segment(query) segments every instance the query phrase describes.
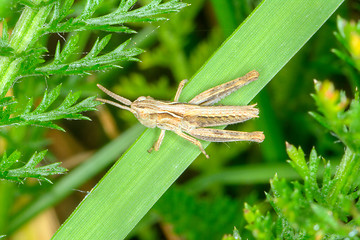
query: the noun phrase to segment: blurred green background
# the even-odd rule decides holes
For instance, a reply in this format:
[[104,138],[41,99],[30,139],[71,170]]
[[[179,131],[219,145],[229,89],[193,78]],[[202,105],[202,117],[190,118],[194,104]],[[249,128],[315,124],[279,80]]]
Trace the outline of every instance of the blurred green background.
[[[269,181],[277,172],[280,177],[295,179],[299,177],[286,161],[285,141],[297,146],[302,146],[305,153],[309,153],[312,147],[316,146],[318,153],[328,159],[339,159],[343,152],[343,146],[311,117],[307,112],[315,110],[315,104],[310,94],[314,92],[313,80],[331,80],[337,88],[345,90],[349,98],[353,97],[353,89],[359,85],[359,78],[354,69],[335,55],[332,49],[343,49],[333,34],[337,29],[337,15],[348,20],[359,19],[360,5],[358,1],[346,1],[294,57],[259,94],[251,103],[257,103],[260,110],[260,118],[228,127],[235,130],[248,131],[263,130],[267,140],[260,144],[240,143],[213,143],[205,150],[212,157],[208,160],[202,155],[190,166],[131,233],[128,239],[182,239],[220,239],[224,234],[232,232],[233,226],[237,227],[244,236],[251,236],[244,227],[245,223],[242,214],[244,201],[252,204],[260,202],[265,198],[264,192],[269,190]],[[24,93],[20,98],[24,101],[30,96],[41,96],[45,86],[53,87],[63,81],[64,92],[80,90],[86,95],[95,95],[100,93],[95,84],[100,83],[120,95],[132,100],[140,96],[151,96],[157,99],[172,100],[180,80],[191,77],[257,5],[260,1],[242,0],[192,0],[190,6],[169,17],[169,21],[150,24],[137,24],[133,26],[139,33],[135,35],[114,34],[107,48],[111,49],[131,36],[134,45],[147,51],[139,56],[140,62],[122,64],[123,68],[105,72],[94,73],[90,76],[77,76],[67,77],[61,76],[53,77],[50,81],[33,77],[15,85],[15,90]],[[34,150],[46,146],[50,147],[50,158],[62,161],[64,166],[70,171],[83,163],[112,139],[120,136],[138,122],[131,113],[109,106],[100,106],[99,111],[87,114],[94,121],[63,121],[60,125],[66,129],[66,133],[45,129],[19,128],[14,134],[13,143],[5,143],[9,147],[13,146],[30,156]],[[106,172],[123,150],[113,154],[91,179],[84,178],[83,183],[54,201],[46,201],[40,197],[35,203],[47,202],[43,206],[29,212],[26,219],[38,212],[43,207],[57,204],[35,220],[50,223],[45,227],[51,235]],[[51,186],[47,184],[40,185],[30,180],[25,184],[12,189],[12,208],[16,211],[47,191]],[[22,7],[8,1],[0,1],[0,17],[8,19],[9,29],[13,27]],[[97,37],[104,37],[107,33],[100,32],[92,33],[82,32],[80,46],[81,52],[87,52]],[[48,58],[53,57],[57,40],[63,41],[66,36],[54,34],[48,38],[50,52]],[[99,12],[116,6],[118,1],[110,0],[103,4]],[[35,227],[23,227],[12,239],[21,239],[21,232],[32,231]],[[128,138],[132,141],[141,133],[140,129]],[[15,226],[16,231],[25,222],[18,220],[21,224]],[[26,139],[29,144],[21,144]],[[265,209],[271,207],[264,204]]]

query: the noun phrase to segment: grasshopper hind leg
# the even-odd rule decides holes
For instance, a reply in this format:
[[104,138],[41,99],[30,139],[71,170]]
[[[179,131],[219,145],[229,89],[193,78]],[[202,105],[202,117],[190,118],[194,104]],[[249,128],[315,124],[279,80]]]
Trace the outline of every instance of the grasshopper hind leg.
[[223,142],[244,141],[248,141],[261,143],[264,139],[265,138],[263,132],[256,131],[254,132],[243,132],[239,131],[225,130],[209,128],[197,128],[193,129],[190,129],[186,131],[187,133],[196,138],[207,141],[214,142]]

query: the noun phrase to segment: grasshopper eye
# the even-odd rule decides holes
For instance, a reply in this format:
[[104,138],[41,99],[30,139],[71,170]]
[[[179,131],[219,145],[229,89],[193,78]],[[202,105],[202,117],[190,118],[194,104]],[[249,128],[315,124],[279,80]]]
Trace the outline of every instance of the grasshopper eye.
[[138,101],[142,101],[148,99],[144,96],[140,96],[137,100]]
[[139,119],[139,113],[135,111],[133,113],[136,118]]

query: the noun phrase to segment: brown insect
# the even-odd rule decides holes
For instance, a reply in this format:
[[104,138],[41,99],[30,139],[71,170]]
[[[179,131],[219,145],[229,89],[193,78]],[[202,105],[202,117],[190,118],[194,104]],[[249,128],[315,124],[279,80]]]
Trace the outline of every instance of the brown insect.
[[158,151],[165,135],[166,130],[172,131],[183,138],[198,146],[202,153],[208,158],[209,157],[203,148],[200,142],[196,138],[212,142],[222,142],[243,141],[262,142],[265,138],[262,132],[245,132],[207,128],[206,127],[234,124],[258,117],[259,109],[255,108],[256,104],[247,106],[210,106],[247,84],[258,79],[259,73],[255,69],[244,76],[212,88],[201,93],[187,103],[182,103],[178,102],[180,94],[187,80],[181,81],[179,85],[173,102],[167,101],[156,100],[150,97],[141,96],[133,102],[108,90],[99,84],[96,85],[108,95],[124,105],[108,100],[99,98],[95,99],[132,112],[139,121],[147,127],[153,128],[157,127],[161,129],[160,135],[149,152],[153,150]]

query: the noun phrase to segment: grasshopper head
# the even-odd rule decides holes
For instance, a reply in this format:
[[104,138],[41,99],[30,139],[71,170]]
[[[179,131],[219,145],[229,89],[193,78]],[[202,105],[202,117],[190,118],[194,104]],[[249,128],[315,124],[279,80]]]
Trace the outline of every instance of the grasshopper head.
[[153,128],[156,127],[157,113],[158,112],[156,103],[157,101],[150,97],[145,97],[143,96],[132,102],[129,100],[112,92],[99,84],[96,85],[104,92],[119,102],[119,103],[105,99],[97,98],[97,100],[101,102],[110,104],[119,108],[124,109],[133,113],[136,118],[144,125],[147,127]]
[[132,103],[131,106],[132,111],[135,116],[144,126],[152,128],[156,127],[157,113],[157,109],[155,101],[154,98],[141,96]]

